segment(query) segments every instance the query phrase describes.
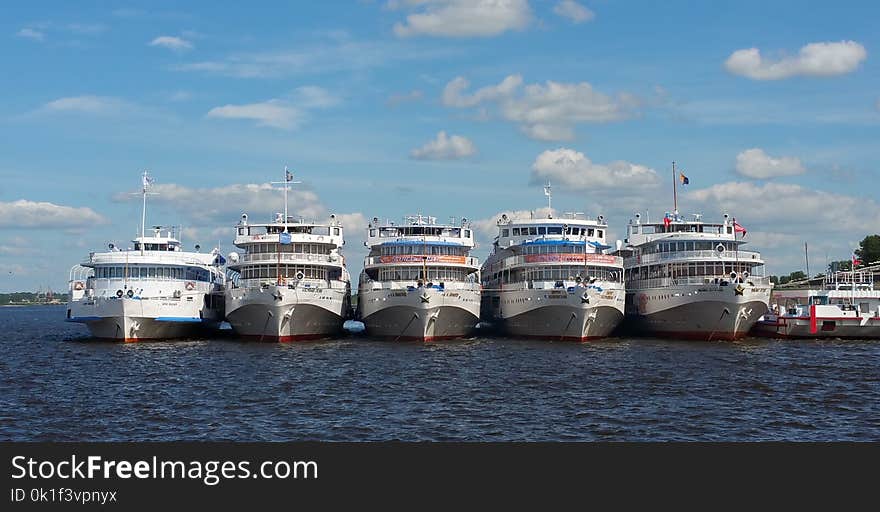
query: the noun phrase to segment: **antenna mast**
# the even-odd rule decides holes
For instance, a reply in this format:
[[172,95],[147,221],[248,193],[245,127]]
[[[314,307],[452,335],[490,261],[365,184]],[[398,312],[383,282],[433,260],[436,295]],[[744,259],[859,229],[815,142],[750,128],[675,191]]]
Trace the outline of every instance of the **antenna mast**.
[[140,237],[141,235],[140,251],[142,256],[144,253],[145,222],[146,199],[148,192],[148,188],[153,184],[153,179],[148,175],[148,171],[144,169],[142,176],[142,217],[141,230]]
[[547,197],[548,203],[549,216],[552,217],[552,189],[550,181],[548,180],[547,184],[544,188],[544,193]]
[[678,214],[677,203],[677,184],[675,170],[675,163],[673,160],[672,165],[672,176],[673,180],[674,200],[674,207],[673,214]]
[[293,172],[289,171],[287,166],[285,164],[284,171],[284,181],[278,182],[270,182],[273,184],[281,184],[284,192],[284,216],[283,220],[284,226],[284,231],[288,232],[288,193],[290,188],[289,184],[298,184],[302,181],[293,181],[294,177]]

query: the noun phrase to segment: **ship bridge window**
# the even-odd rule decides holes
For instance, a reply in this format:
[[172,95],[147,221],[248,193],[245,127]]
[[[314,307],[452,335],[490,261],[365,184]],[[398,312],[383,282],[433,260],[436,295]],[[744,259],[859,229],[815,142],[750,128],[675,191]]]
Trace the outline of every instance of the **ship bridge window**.
[[588,228],[587,231],[587,235],[588,237],[592,237],[595,236],[595,229],[593,228]]
[[603,230],[599,229],[601,230],[597,230],[597,237],[602,238],[604,235]]
[[547,234],[555,234],[559,235],[562,234],[562,230],[561,226],[549,226],[551,227],[547,227]]
[[528,234],[531,235],[537,235],[537,227],[529,227],[528,230]]
[[519,236],[520,234],[520,228],[512,228],[513,236]]
[[538,233],[536,234],[543,235],[547,234],[547,230],[546,227],[545,227],[541,226],[543,227],[538,227]]
[[508,237],[509,235],[509,229],[502,229],[501,232],[501,236],[504,237]]
[[378,230],[376,229],[371,229],[370,232],[370,237],[376,237],[378,233]]

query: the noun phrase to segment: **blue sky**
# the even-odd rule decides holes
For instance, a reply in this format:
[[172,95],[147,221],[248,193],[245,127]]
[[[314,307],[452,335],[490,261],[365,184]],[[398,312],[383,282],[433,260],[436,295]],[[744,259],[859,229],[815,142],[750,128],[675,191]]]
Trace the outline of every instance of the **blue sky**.
[[397,218],[420,211],[444,219],[466,216],[478,225],[481,258],[488,248],[494,220],[504,211],[526,211],[546,205],[539,184],[551,179],[556,209],[606,215],[617,238],[636,210],[658,216],[671,208],[670,161],[675,160],[691,180],[679,194],[681,213],[701,212],[707,220],[728,212],[748,228],[752,247],[763,252],[773,273],[801,269],[804,242],[810,243],[811,271],[830,259],[844,259],[863,235],[880,231],[877,179],[880,114],[880,67],[874,54],[880,43],[876,27],[880,6],[874,2],[704,2],[379,0],[375,1],[224,4],[213,2],[38,2],[4,7],[0,28],[4,72],[0,76],[0,291],[66,287],[68,269],[90,251],[132,239],[139,223],[139,202],[131,200],[142,169],[150,169],[158,186],[148,208],[148,223],[185,225],[185,243],[231,250],[232,226],[243,211],[260,219],[281,208],[281,196],[266,187],[289,165],[303,182],[293,199],[293,209],[313,218],[342,214],[348,228],[347,260],[354,277],[360,271],[365,218]]

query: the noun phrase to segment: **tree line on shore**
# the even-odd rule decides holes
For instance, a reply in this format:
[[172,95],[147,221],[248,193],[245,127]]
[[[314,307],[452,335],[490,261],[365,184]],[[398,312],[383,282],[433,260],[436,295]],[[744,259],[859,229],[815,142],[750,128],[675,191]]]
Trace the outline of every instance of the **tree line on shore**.
[[[853,270],[853,264],[855,261],[855,268],[858,269],[863,267],[880,263],[880,235],[875,234],[866,236],[859,244],[859,248],[854,251],[854,259],[835,261],[830,263],[827,270],[828,272],[849,271]],[[774,275],[770,276],[770,279],[773,284],[781,285],[802,280],[809,278],[803,270],[794,271],[787,275],[778,276]],[[814,277],[820,277],[824,274],[819,273]]]

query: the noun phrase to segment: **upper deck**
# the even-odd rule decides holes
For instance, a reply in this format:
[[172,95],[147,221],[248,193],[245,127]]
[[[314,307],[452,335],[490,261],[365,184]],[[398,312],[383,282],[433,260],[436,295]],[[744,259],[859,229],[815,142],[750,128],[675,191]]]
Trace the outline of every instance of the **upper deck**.
[[329,245],[331,250],[341,248],[344,243],[343,226],[334,214],[330,216],[330,221],[326,223],[307,222],[302,218],[295,220],[288,216],[286,223],[282,214],[276,215],[274,221],[269,223],[249,223],[247,214],[243,214],[239,223],[235,226],[236,234],[234,241],[234,245],[240,248],[247,248],[252,245],[261,243],[280,244],[300,243]]
[[172,265],[195,265],[206,266],[219,264],[218,251],[204,253],[198,252],[200,246],[196,245],[196,252],[184,251],[181,244],[172,227],[163,232],[163,226],[154,226],[152,236],[140,236],[132,240],[132,247],[126,248],[120,248],[110,243],[106,252],[91,252],[87,258],[82,261],[81,265],[85,267],[95,267],[105,265],[147,265],[151,264]]
[[474,247],[474,235],[469,222],[466,218],[462,218],[460,223],[438,224],[435,217],[420,215],[406,217],[403,223],[399,224],[389,221],[380,224],[378,217],[374,217],[367,227],[367,240],[364,244],[372,250],[380,246],[389,246],[398,245],[405,246],[414,244],[428,246],[453,246],[462,248],[465,253]]
[[607,224],[601,215],[594,219],[587,219],[581,214],[568,214],[562,218],[555,218],[551,216],[545,218],[511,219],[504,213],[497,222],[499,231],[494,241],[495,249],[501,249],[533,243],[555,241],[575,241],[587,244],[597,248],[606,248]]
[[640,214],[636,214],[636,219],[630,221],[627,227],[627,236],[624,242],[629,246],[636,247],[661,240],[684,241],[714,240],[721,241],[736,241],[733,221],[725,213],[723,223],[706,223],[701,220],[702,216],[694,213],[691,220],[687,220],[681,215],[673,214],[668,217],[668,222],[646,223],[641,222]]

